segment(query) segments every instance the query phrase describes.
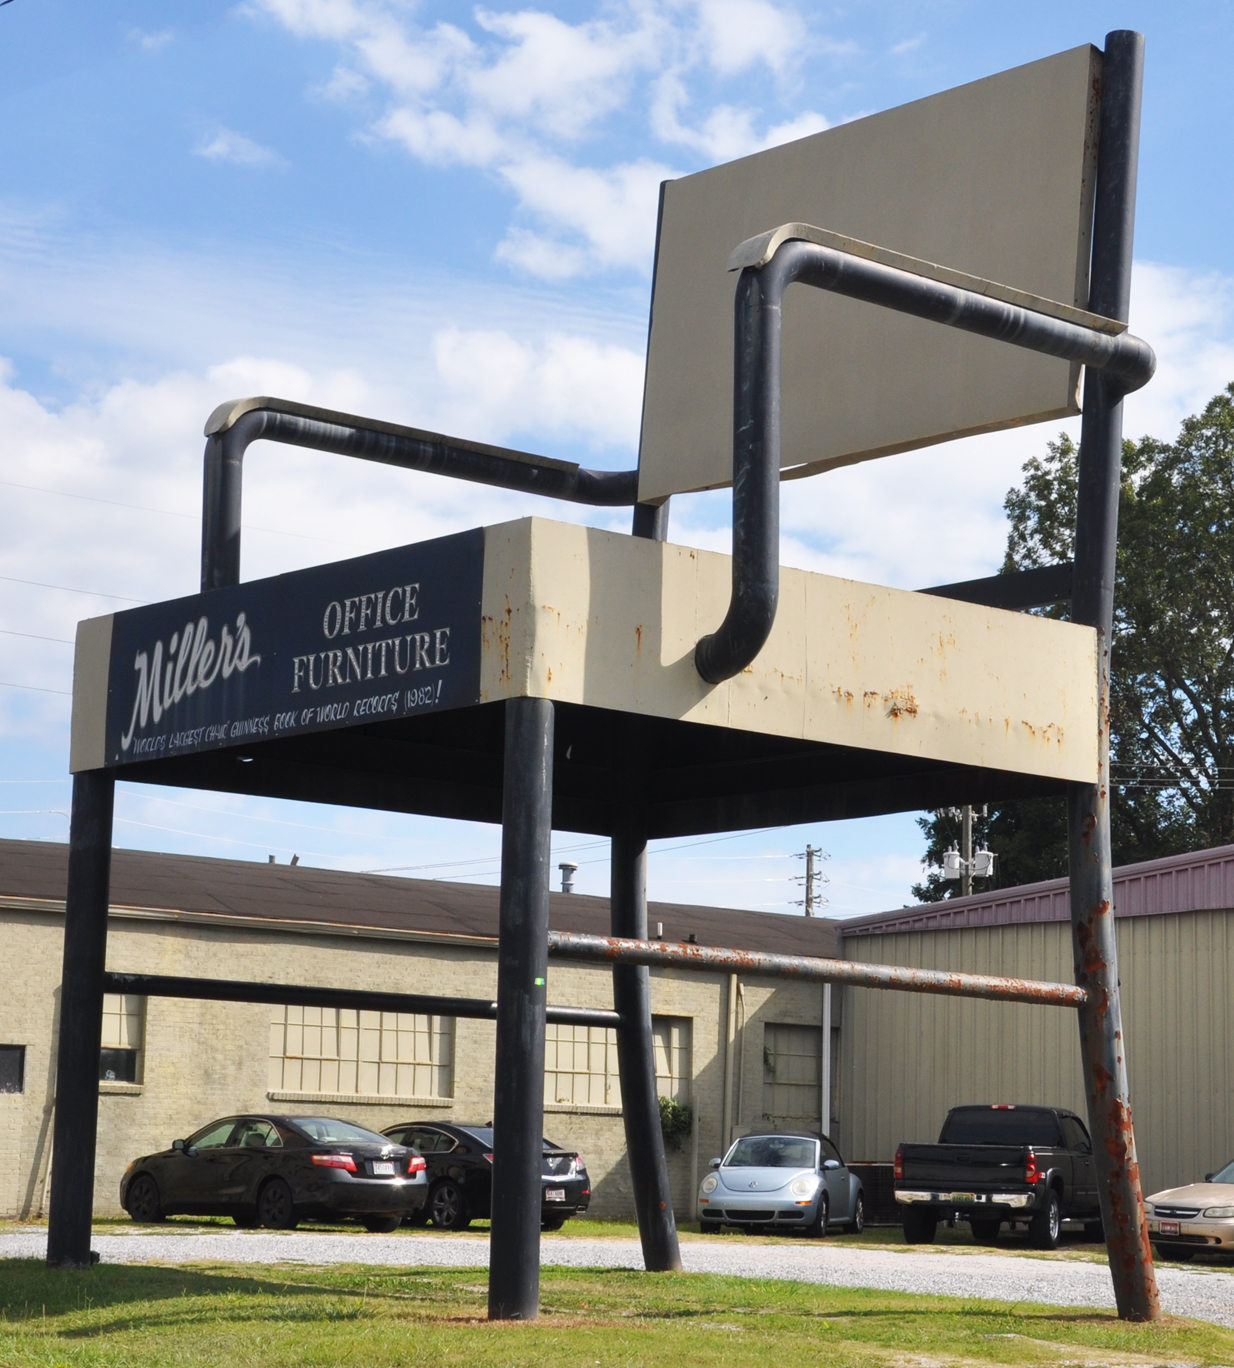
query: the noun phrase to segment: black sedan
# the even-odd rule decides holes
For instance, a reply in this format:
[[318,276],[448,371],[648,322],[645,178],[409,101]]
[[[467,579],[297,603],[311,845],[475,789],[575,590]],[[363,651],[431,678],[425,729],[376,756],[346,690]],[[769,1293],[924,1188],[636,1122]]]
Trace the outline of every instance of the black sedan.
[[302,1220],[357,1218],[371,1231],[392,1232],[404,1218],[423,1209],[428,1192],[425,1161],[413,1151],[353,1122],[318,1116],[244,1115],[215,1120],[188,1138],[174,1140],[170,1149],[132,1161],[120,1182],[120,1204],[138,1222],[157,1222],[172,1214],[228,1215],[242,1228],[294,1229]]
[[[385,1137],[417,1150],[428,1163],[429,1196],[425,1208],[407,1218],[413,1225],[430,1219],[435,1227],[448,1230],[463,1230],[475,1219],[490,1218],[493,1127],[426,1122],[407,1122],[385,1129]],[[542,1172],[542,1230],[559,1230],[570,1216],[586,1211],[591,1195],[590,1182],[583,1160],[577,1153],[564,1149],[545,1138]]]

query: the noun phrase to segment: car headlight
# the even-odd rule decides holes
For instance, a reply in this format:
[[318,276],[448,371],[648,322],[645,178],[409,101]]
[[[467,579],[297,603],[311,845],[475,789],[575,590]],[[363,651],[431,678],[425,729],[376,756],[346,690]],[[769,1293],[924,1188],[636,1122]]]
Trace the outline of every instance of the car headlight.
[[718,1178],[713,1173],[704,1178],[701,1185],[701,1191],[706,1194],[714,1192],[718,1185]]
[[790,1192],[796,1197],[805,1197],[813,1195],[817,1186],[817,1180],[811,1177],[802,1177],[793,1181],[790,1186]]
[[1144,1208],[1146,1215],[1153,1215],[1155,1210],[1153,1202],[1148,1201],[1144,1201]]
[[1234,1206],[1216,1206],[1204,1210],[1203,1215],[1209,1218],[1225,1219],[1234,1218]]

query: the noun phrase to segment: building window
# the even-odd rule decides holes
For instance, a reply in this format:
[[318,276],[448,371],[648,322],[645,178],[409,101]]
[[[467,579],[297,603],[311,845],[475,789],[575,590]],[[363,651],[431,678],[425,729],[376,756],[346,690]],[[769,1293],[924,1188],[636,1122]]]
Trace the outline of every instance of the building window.
[[0,1045],[0,1094],[21,1094],[24,1090],[24,1067],[25,1045]]
[[[545,1103],[586,1106],[621,1106],[621,1094],[618,1069],[616,1031],[611,1028],[547,1023],[545,1032]],[[690,1096],[692,1023],[691,1018],[657,1017],[652,1017],[657,1093],[685,1104]]]
[[143,1074],[142,1064],[145,1006],[145,998],[134,995],[105,994],[103,1008],[99,1079],[106,1082],[141,1083]]
[[289,1006],[275,1009],[271,1027],[269,1087],[275,1091],[407,1097],[452,1097],[454,1088],[454,1018],[416,1014]]
[[768,1022],[764,1033],[763,1112],[765,1119],[778,1123],[807,1124],[816,1131],[820,1124],[821,1088],[821,1032],[819,1027]]
[[656,1016],[652,1019],[654,1054],[655,1052],[657,1094],[683,1104],[690,1103],[692,1068],[692,1019],[683,1017]]
[[550,1023],[546,1025],[544,1099],[546,1103],[599,1106],[620,1106],[620,1089],[618,1079],[616,1033],[612,1028]]

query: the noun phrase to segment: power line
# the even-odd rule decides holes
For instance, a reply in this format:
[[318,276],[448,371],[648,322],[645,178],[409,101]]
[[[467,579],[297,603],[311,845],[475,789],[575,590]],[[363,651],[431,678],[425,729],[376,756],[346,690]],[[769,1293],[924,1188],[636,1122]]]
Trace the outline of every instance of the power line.
[[8,582],[95,597],[100,597],[138,604],[146,604],[146,600],[111,594],[98,591],[87,591],[72,587],[32,581],[15,577],[0,575],[0,581]]
[[21,632],[9,629],[0,629],[0,634],[11,635],[24,638],[70,645],[75,645],[75,642],[69,639],[51,638],[39,635]]
[[32,686],[4,681],[0,681],[0,687],[6,687],[23,690],[35,691],[60,695],[63,696],[72,697],[71,691],[67,691],[36,686]]
[[[174,517],[197,522],[200,517],[195,513],[187,513],[87,495],[71,491],[59,490],[0,479],[0,485],[49,495],[99,503],[110,506]],[[253,524],[244,524],[243,530],[260,532],[314,541],[324,544],[358,548],[360,544],[279,529],[275,529]],[[1,4],[9,0],[0,0]]]

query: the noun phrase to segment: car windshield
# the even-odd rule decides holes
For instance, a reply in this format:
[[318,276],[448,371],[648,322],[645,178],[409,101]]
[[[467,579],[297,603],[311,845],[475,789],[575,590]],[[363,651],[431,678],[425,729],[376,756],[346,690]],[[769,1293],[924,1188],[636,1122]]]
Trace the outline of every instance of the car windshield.
[[737,1141],[724,1162],[724,1167],[798,1168],[814,1166],[817,1147],[817,1142],[802,1137],[758,1136],[743,1138]]
[[939,1138],[939,1144],[978,1145],[1026,1145],[1057,1146],[1060,1142],[1058,1119],[1049,1111],[1014,1108],[971,1107],[956,1109],[949,1114]]
[[1224,1168],[1217,1172],[1213,1176],[1212,1181],[1216,1183],[1230,1183],[1234,1184],[1234,1162],[1232,1162]]
[[315,1141],[323,1144],[346,1143],[373,1143],[385,1146],[393,1143],[389,1138],[349,1122],[329,1117],[295,1117],[293,1123]]

